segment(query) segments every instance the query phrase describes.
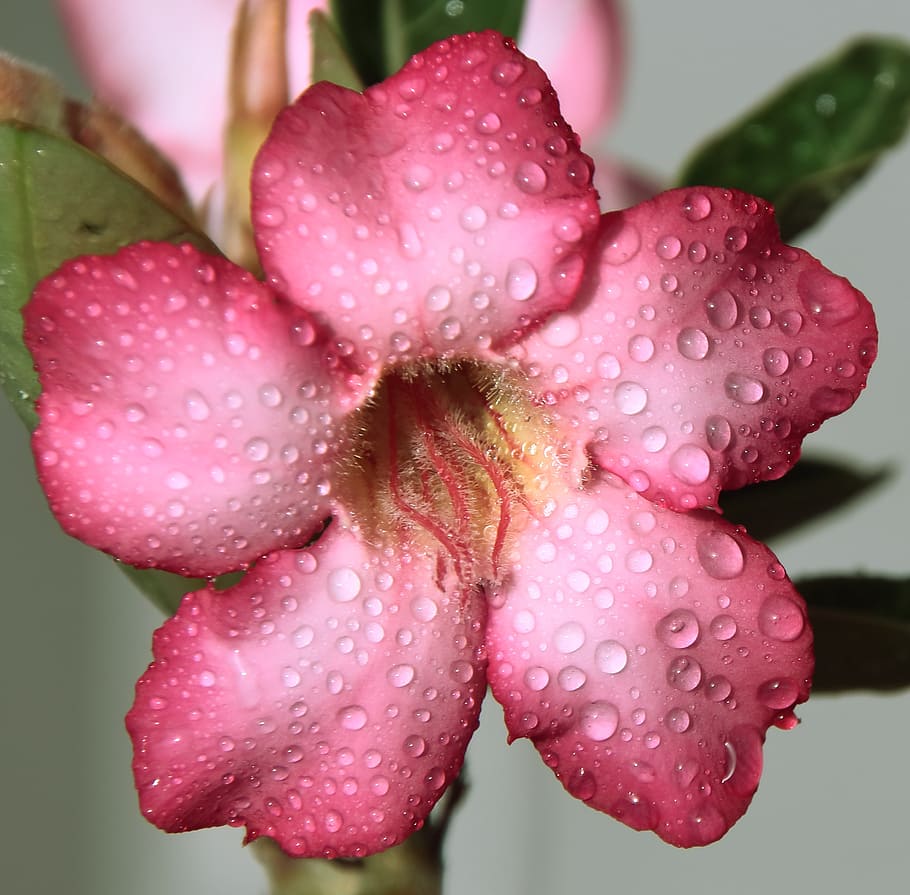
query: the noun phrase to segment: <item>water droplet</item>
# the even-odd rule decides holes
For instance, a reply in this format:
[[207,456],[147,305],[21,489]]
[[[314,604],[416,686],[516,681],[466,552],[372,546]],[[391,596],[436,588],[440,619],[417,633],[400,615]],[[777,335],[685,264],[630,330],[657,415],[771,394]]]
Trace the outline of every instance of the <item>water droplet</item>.
[[360,730],[366,725],[368,718],[367,712],[362,706],[356,705],[353,705],[342,708],[338,713],[338,720],[341,726],[347,730],[355,731]]
[[653,356],[655,351],[655,347],[653,341],[647,336],[639,334],[634,336],[629,340],[628,347],[628,352],[630,357],[637,362],[642,363],[648,362]]
[[580,717],[580,729],[587,737],[596,742],[605,741],[614,735],[619,725],[619,712],[616,706],[606,701],[596,701],[590,703],[581,710]]
[[263,438],[258,437],[249,440],[244,447],[244,451],[249,459],[254,462],[261,462],[267,459],[270,453],[270,444]]
[[188,476],[178,471],[171,471],[166,478],[166,483],[168,487],[174,490],[183,490],[189,487],[191,482]]
[[671,455],[669,463],[670,470],[676,478],[688,485],[698,485],[707,481],[711,470],[711,463],[708,454],[701,448],[692,444],[683,444]]
[[[686,692],[690,692],[696,689],[701,682],[703,673],[700,664],[693,658],[685,655],[674,658],[668,668],[667,677],[668,683],[676,689]],[[678,635],[670,635],[676,638]]]
[[707,355],[711,344],[705,332],[697,328],[687,327],[680,331],[677,337],[677,349],[682,356],[690,360],[703,360]]
[[748,235],[743,228],[736,226],[732,226],[727,231],[725,237],[725,244],[732,252],[740,252],[745,249],[748,242]]
[[484,228],[487,222],[488,218],[486,211],[480,205],[470,205],[463,209],[460,215],[460,223],[463,229],[469,232],[476,232]]
[[859,296],[846,279],[834,275],[823,269],[812,268],[801,273],[797,281],[797,292],[803,304],[815,322],[822,326],[838,326],[852,319],[859,313],[860,305]]
[[787,372],[790,366],[790,358],[785,350],[778,348],[768,348],[763,353],[762,357],[764,369],[769,375],[776,376],[782,376]]
[[413,666],[406,664],[399,664],[391,667],[387,673],[387,678],[394,687],[399,688],[407,686],[414,680],[416,672]]
[[667,645],[678,649],[690,647],[698,638],[700,631],[697,618],[692,611],[685,609],[676,609],[664,616],[656,625],[657,636]]
[[797,639],[803,632],[805,625],[805,618],[801,609],[791,598],[782,594],[770,595],[765,599],[759,611],[758,621],[760,630],[767,636],[777,640],[788,642]]
[[691,725],[691,717],[687,711],[683,708],[675,707],[668,712],[665,718],[665,724],[668,729],[676,733],[682,733],[688,731]]
[[597,667],[603,672],[609,674],[619,674],[628,664],[628,654],[624,646],[616,640],[606,640],[597,644],[594,656]]
[[578,318],[572,314],[565,313],[553,315],[540,332],[541,337],[545,343],[551,347],[558,348],[565,347],[577,340],[581,333],[581,327]]
[[546,172],[537,162],[526,161],[519,164],[514,177],[515,183],[522,192],[533,195],[538,194],[544,191],[547,185],[548,179]]
[[[612,265],[620,265],[625,263],[635,256],[640,249],[641,237],[637,228],[630,224],[622,224],[615,232],[611,233],[611,238],[605,245],[602,256],[603,260]],[[621,218],[617,216],[616,221],[620,222]]]
[[362,583],[360,577],[354,569],[347,567],[342,567],[331,571],[327,577],[326,582],[327,591],[330,597],[337,602],[348,602],[355,599],[361,591]]
[[706,421],[706,435],[709,446],[714,450],[719,451],[725,450],[730,444],[732,440],[732,427],[730,423],[726,418],[719,416],[711,416]]
[[555,631],[553,638],[554,645],[557,651],[564,654],[569,654],[574,652],[581,648],[585,642],[586,636],[585,631],[581,624],[574,622],[566,622]]
[[193,389],[186,392],[184,396],[184,406],[190,419],[194,421],[203,421],[209,418],[211,411],[210,407],[205,398],[198,390]]
[[593,775],[584,768],[580,768],[572,773],[567,782],[567,789],[570,794],[582,801],[587,801],[591,799],[596,795],[597,789],[597,784]]
[[734,401],[748,405],[753,405],[759,403],[766,398],[766,390],[764,385],[761,381],[750,376],[738,373],[730,373],[725,377],[724,388],[727,397]]
[[538,284],[538,274],[533,265],[525,259],[520,258],[512,260],[508,267],[506,279],[506,291],[511,298],[518,301],[525,301],[529,299],[535,294]]
[[643,448],[650,453],[656,453],[662,450],[666,446],[668,439],[666,431],[662,428],[657,426],[647,428],[643,431],[641,436]]
[[565,666],[558,672],[557,679],[559,686],[564,690],[568,692],[574,692],[581,688],[586,683],[587,677],[583,670],[575,666]]
[[691,192],[685,196],[683,204],[683,212],[687,219],[694,222],[703,220],[709,216],[712,210],[712,204],[709,198],[705,194],[698,192]]
[[696,548],[699,559],[707,574],[717,579],[725,580],[737,577],[742,573],[745,563],[743,551],[738,542],[728,533],[719,529],[710,529],[699,534],[696,539]]
[[788,677],[765,681],[758,689],[758,698],[767,706],[776,710],[791,708],[796,702],[799,696],[799,688],[796,682]]
[[710,295],[705,303],[707,317],[710,323],[719,330],[725,331],[731,329],[736,323],[739,316],[739,306],[735,297],[728,289],[719,289]]
[[540,666],[531,666],[525,671],[524,680],[526,684],[531,690],[536,692],[544,689],[549,683],[550,678],[549,673],[546,669]]
[[715,638],[720,641],[728,641],[736,635],[737,631],[737,625],[735,620],[731,615],[722,614],[715,617],[710,624],[710,631]]
[[674,259],[680,254],[682,247],[682,243],[676,236],[668,235],[664,235],[656,242],[656,252],[659,257],[666,260],[670,260]]
[[647,392],[642,386],[634,382],[626,381],[618,384],[614,392],[614,402],[621,413],[631,416],[640,413],[647,406]]

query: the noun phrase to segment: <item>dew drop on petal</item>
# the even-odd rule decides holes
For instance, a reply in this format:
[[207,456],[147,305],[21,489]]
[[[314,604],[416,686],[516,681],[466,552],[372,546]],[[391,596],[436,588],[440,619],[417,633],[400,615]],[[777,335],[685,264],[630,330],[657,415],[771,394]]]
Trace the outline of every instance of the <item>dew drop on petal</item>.
[[696,445],[690,444],[683,444],[671,455],[669,463],[670,469],[674,476],[682,482],[689,485],[700,485],[708,479],[711,467],[710,458],[704,450]]
[[697,618],[692,611],[685,609],[678,609],[672,611],[663,617],[656,625],[656,632],[660,640],[668,646],[679,649],[689,647],[698,639],[700,630]]
[[618,728],[620,716],[617,707],[611,703],[604,701],[596,701],[590,703],[581,710],[580,717],[580,729],[590,739],[597,742],[602,742],[613,736]]
[[730,534],[719,529],[710,529],[699,534],[696,539],[696,548],[699,559],[707,574],[714,578],[724,580],[738,577],[742,573],[745,563],[745,559],[741,546]]
[[780,594],[774,594],[767,597],[762,604],[758,616],[759,627],[763,634],[776,640],[788,642],[797,639],[803,632],[805,625],[805,618],[801,609],[790,597]]
[[628,665],[628,653],[624,646],[616,640],[606,640],[597,644],[594,656],[597,667],[603,672],[609,674],[616,674],[620,672]]
[[728,289],[718,289],[707,298],[705,303],[708,320],[716,328],[723,331],[731,329],[736,323],[739,316],[739,308],[736,298]]
[[708,337],[702,329],[687,327],[680,331],[677,337],[677,349],[682,356],[690,360],[702,360],[707,356],[710,345]]
[[356,598],[361,591],[362,583],[359,575],[354,569],[347,567],[335,569],[327,575],[326,584],[330,597],[337,602],[348,602]]
[[729,373],[725,379],[724,384],[725,393],[731,400],[748,405],[753,405],[759,403],[766,398],[767,394],[764,384],[759,380],[747,375],[738,373]]
[[519,258],[510,262],[507,272],[506,281],[506,291],[511,298],[517,301],[526,301],[534,295],[538,286],[538,274],[533,265],[525,259]]

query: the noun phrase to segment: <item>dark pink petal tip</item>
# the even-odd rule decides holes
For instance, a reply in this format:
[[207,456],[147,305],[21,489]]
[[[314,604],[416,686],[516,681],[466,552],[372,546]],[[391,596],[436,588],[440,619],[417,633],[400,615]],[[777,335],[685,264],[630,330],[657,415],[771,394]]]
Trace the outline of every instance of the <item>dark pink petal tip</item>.
[[377,556],[358,538],[335,523],[310,550],[275,554],[260,562],[242,583],[225,592],[203,591],[186,596],[176,616],[155,633],[153,663],[139,682],[127,725],[135,746],[134,770],[143,814],[157,826],[172,832],[226,824],[247,827],[249,840],[269,835],[291,856],[363,856],[395,845],[422,825],[431,808],[459,772],[467,743],[476,726],[487,678],[481,646],[484,611],[478,594],[441,594],[426,560],[401,554]]
[[326,83],[316,84],[280,115],[257,159],[252,182],[254,223],[263,266],[277,289],[326,320],[340,337],[359,347],[373,365],[425,356],[473,356],[495,345],[509,344],[524,330],[570,302],[581,282],[585,258],[599,219],[590,158],[581,153],[576,136],[561,117],[555,93],[542,70],[500,35],[491,32],[450,37],[417,55],[396,75],[360,94]]
[[765,734],[770,724],[789,729],[797,722],[792,709],[807,698],[813,666],[812,639],[804,603],[769,550],[714,514],[682,514],[654,506],[613,477],[595,480],[587,491],[566,495],[556,510],[521,534],[506,603],[491,610],[487,636],[491,690],[504,709],[511,737],[529,737],[571,795],[637,829],[649,829],[676,846],[704,845],[721,837],[746,809],[759,783]]
[[872,307],[861,293],[805,252],[782,244],[770,205],[740,192],[708,188],[673,190],[629,210],[606,215],[601,226],[599,269],[572,308],[555,316],[523,344],[538,392],[589,447],[596,462],[617,474],[650,499],[681,509],[716,505],[719,490],[782,476],[799,458],[801,440],[827,418],[847,410],[862,390],[876,352],[877,334]]
[[146,243],[125,248],[113,256],[78,258],[40,282],[25,310],[25,338],[35,360],[43,391],[39,400],[40,424],[32,437],[38,475],[55,515],[68,533],[131,564],[163,568],[189,575],[215,575],[238,568],[275,548],[303,545],[322,523],[330,508],[330,477],[339,421],[355,399],[340,366],[332,361],[305,312],[281,305],[253,276],[221,258],[204,256],[191,246]]

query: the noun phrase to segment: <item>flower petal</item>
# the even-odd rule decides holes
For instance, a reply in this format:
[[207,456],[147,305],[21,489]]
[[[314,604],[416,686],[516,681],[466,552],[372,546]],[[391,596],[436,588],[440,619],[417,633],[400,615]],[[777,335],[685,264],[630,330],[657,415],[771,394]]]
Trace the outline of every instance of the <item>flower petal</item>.
[[155,3],[124,3],[120,0],[60,0],[61,11],[80,63],[97,96],[134,123],[179,166],[192,195],[198,200],[220,174],[224,120],[226,115],[228,47],[236,4],[217,0],[196,0],[192,4],[176,0],[159,0]]
[[[157,0],[155,4],[125,3],[120,0],[59,0],[60,9],[80,64],[98,97],[132,121],[177,164],[195,200],[199,202],[221,175],[228,92],[227,78],[231,37],[239,2],[228,0]],[[290,0],[288,14],[288,42],[291,96],[295,96],[310,83],[310,46],[306,20],[310,10],[327,5],[313,0]]]
[[805,606],[770,551],[718,517],[705,514],[679,514],[650,504],[613,476],[596,480],[588,491],[568,494],[554,513],[525,531],[518,546],[520,557],[503,606],[491,610],[487,638],[492,691],[504,707],[511,736],[529,737],[569,792],[637,829],[653,829],[668,842],[683,846],[704,844],[721,837],[745,810],[760,780],[762,743],[770,723],[787,728],[796,723],[791,708],[807,698],[813,662]]
[[802,438],[827,418],[848,409],[863,388],[876,351],[877,336],[872,308],[862,294],[803,251],[782,245],[770,205],[743,193],[706,188],[670,191],[627,211],[605,216],[600,238],[601,267],[570,312],[555,316],[523,345],[538,377],[537,389],[591,445],[594,459],[650,498],[680,508],[715,505],[719,490],[782,476],[798,460]]
[[224,259],[204,256],[192,247],[145,243],[124,249],[115,256],[77,259],[41,282],[25,311],[27,343],[33,354],[43,389],[39,402],[40,424],[33,441],[39,477],[55,514],[67,532],[134,565],[160,567],[187,574],[213,575],[236,568],[276,548],[303,545],[329,512],[328,480],[340,417],[352,399],[340,369],[334,368],[309,319],[300,310],[277,304],[265,287]]
[[559,98],[562,111],[566,119],[581,136],[583,144],[600,135],[613,118],[619,102],[623,79],[624,59],[622,13],[616,0],[566,0],[556,5],[551,0],[527,0],[519,40],[523,52],[537,61],[550,78]]
[[576,137],[560,116],[555,95],[542,71],[498,34],[486,33],[448,38],[413,58],[400,73],[360,94],[326,83],[315,85],[279,117],[253,168],[253,221],[262,262],[277,290],[316,312],[344,338],[365,348],[371,363],[429,354],[471,354],[492,344],[511,342],[523,329],[569,303],[581,280],[584,252],[598,220],[589,159],[579,151]]
[[166,831],[181,831],[220,824],[247,825],[248,839],[271,835],[289,854],[303,856],[361,856],[392,846],[420,827],[433,805],[460,770],[466,746],[477,722],[486,681],[480,647],[484,607],[478,593],[445,596],[437,589],[430,561],[418,556],[379,554],[335,523],[308,551],[276,553],[261,562],[242,583],[222,593],[206,590],[187,596],[177,614],[154,635],[155,660],[139,682],[127,725],[136,747],[134,768],[143,814]]

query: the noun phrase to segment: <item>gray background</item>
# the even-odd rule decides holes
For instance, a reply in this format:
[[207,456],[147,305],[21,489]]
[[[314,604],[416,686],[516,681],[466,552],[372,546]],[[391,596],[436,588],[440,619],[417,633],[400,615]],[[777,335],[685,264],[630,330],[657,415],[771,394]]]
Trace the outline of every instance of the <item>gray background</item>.
[[[0,410],[0,559],[4,573],[0,653],[2,818],[0,888],[9,893],[120,895],[265,893],[262,872],[240,848],[241,833],[232,829],[166,837],[144,822],[135,808],[122,717],[131,702],[133,682],[148,662],[150,635],[160,619],[104,558],[60,534],[33,477],[26,436],[3,401]],[[816,698],[800,711],[804,723],[789,735],[771,731],[763,783],[749,813],[722,842],[706,850],[676,851],[648,834],[636,834],[568,797],[525,742],[506,747],[500,709],[489,702],[468,757],[473,787],[450,836],[448,894],[669,890],[676,894],[815,890],[831,895],[898,884],[910,867],[906,838],[910,775],[907,766],[910,695]],[[669,175],[698,138],[736,114],[788,74],[862,31],[910,36],[910,5],[892,0],[739,3],[642,1],[628,10],[630,73],[623,115],[609,142],[614,151],[661,175]],[[876,306],[882,333],[880,358],[859,406],[812,437],[807,448],[854,458],[867,465],[902,464],[898,475],[883,489],[839,516],[775,546],[791,574],[845,569],[907,574],[910,570],[905,509],[910,501],[907,404],[910,259],[910,147],[894,154],[802,244],[867,292]],[[77,85],[49,2],[4,0],[0,7],[0,47],[51,68]]]

